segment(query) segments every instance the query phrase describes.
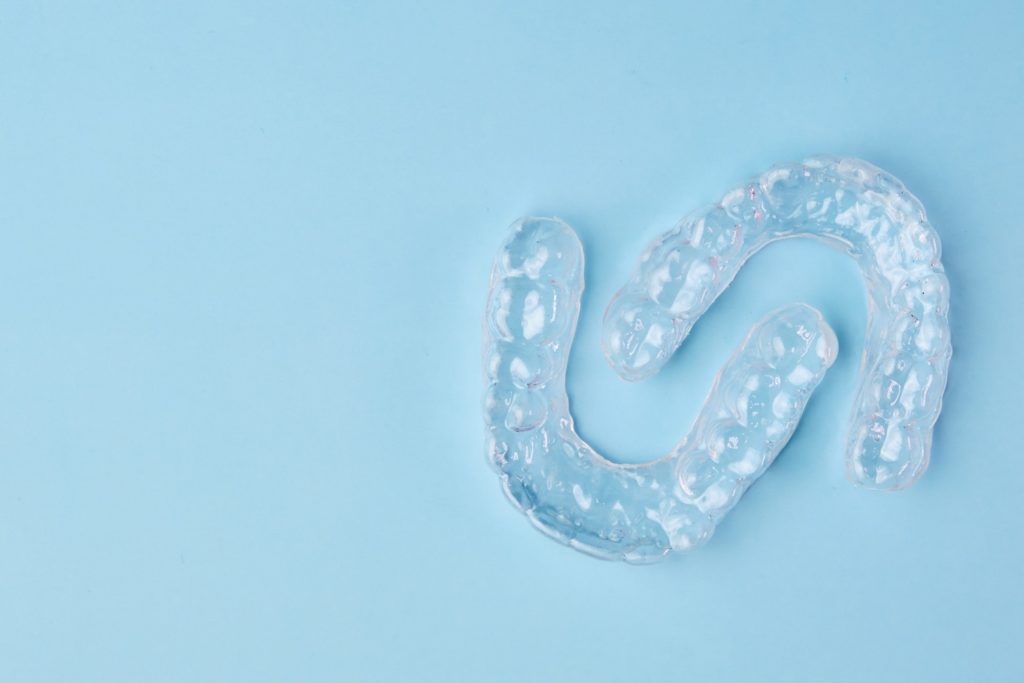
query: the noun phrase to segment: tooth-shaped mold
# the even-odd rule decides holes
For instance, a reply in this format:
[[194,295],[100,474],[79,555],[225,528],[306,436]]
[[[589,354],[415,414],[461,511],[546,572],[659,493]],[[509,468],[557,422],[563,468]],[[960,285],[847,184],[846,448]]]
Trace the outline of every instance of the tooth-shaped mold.
[[[515,223],[494,264],[484,329],[488,454],[511,500],[545,533],[580,550],[602,557],[638,562],[654,561],[672,550],[689,550],[707,542],[717,523],[775,458],[795,430],[809,397],[837,355],[836,337],[818,311],[802,303],[773,312],[758,323],[720,372],[690,433],[665,458],[640,466],[615,464],[595,453],[574,431],[565,384],[566,367],[583,289],[583,250],[573,230],[556,218],[528,218]],[[726,195],[716,206],[687,218],[652,243],[606,311],[602,341],[608,362],[625,379],[638,380],[657,372],[680,345],[696,321],[730,283],[746,259],[773,240],[803,236],[820,239],[851,255],[862,267],[869,295],[869,321],[860,379],[848,436],[847,473],[854,482],[873,488],[896,489],[911,485],[927,468],[932,429],[939,412],[951,353],[948,317],[949,287],[941,266],[939,241],[919,202],[893,177],[857,159],[817,157],[795,165],[777,167]]]

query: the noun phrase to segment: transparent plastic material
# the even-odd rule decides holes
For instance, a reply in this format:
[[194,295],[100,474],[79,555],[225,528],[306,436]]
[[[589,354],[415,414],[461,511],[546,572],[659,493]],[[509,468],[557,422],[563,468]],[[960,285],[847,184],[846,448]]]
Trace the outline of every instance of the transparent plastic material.
[[[595,452],[575,433],[564,378],[583,288],[583,251],[575,232],[558,218],[527,218],[515,223],[493,266],[484,326],[485,406],[489,456],[511,501],[542,531],[571,546],[602,558],[652,562],[675,550],[690,550],[708,541],[716,525],[784,447],[798,423],[808,399],[837,355],[836,337],[819,312],[803,303],[786,307],[761,319],[721,370],[690,433],[665,457],[645,465],[615,464]],[[696,321],[733,279],[744,261],[770,241],[792,237],[812,237],[836,246],[861,264],[869,297],[869,319],[860,382],[849,427],[846,463],[848,478],[866,487],[890,490],[909,487],[927,468],[933,427],[939,413],[951,354],[948,314],[949,288],[940,260],[940,243],[919,202],[893,177],[859,159],[816,157],[799,164],[778,167],[730,192],[717,204],[686,219],[652,243],[606,311],[602,342],[608,362],[626,380],[638,380],[657,372],[683,341]]]

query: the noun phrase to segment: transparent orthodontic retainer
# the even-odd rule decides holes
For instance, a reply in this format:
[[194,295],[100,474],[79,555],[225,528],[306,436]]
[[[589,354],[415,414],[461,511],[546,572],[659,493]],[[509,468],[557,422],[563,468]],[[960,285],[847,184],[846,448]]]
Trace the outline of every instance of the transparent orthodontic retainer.
[[[803,304],[784,307],[759,321],[720,371],[692,429],[667,456],[645,465],[615,464],[595,452],[575,431],[564,381],[584,283],[582,246],[570,226],[555,218],[526,218],[514,224],[493,265],[484,325],[485,409],[488,455],[510,500],[543,532],[561,542],[598,557],[644,563],[705,544],[718,523],[781,451],[796,428],[808,399],[837,355],[837,338],[818,310]],[[801,163],[777,167],[725,195],[719,203],[686,219],[648,246],[627,283],[614,297],[605,314],[602,343],[608,362],[627,381],[656,374],[683,341],[696,321],[730,283],[746,259],[770,242],[791,237],[813,237],[836,247],[860,263],[868,290],[869,318],[858,390],[848,432],[845,470],[852,482],[874,489],[894,490],[911,486],[928,467],[933,427],[940,411],[951,351],[948,317],[949,288],[940,259],[940,242],[919,201],[894,177],[857,158],[815,157]]]

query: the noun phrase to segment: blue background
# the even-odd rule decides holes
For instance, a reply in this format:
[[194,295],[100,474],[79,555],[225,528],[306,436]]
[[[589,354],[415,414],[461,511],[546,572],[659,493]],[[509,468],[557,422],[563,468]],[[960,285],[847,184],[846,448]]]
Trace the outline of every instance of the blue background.
[[[1021,205],[1024,158],[1024,11],[1019,3],[774,2],[629,5],[625,3],[390,4],[364,3],[5,3],[0,21],[0,681],[1021,680],[1024,627],[1020,344],[1024,334]],[[568,381],[579,429],[598,448],[622,461],[643,461],[664,453],[685,432],[718,368],[752,323],[773,307],[800,300],[819,306],[840,335],[841,353],[789,447],[700,552],[645,569],[596,561],[544,539],[505,502],[482,454],[480,326],[491,259],[512,220],[526,214],[557,214],[575,226],[587,248],[588,287]],[[772,164],[822,152],[861,156],[899,176],[922,199],[940,235],[952,288],[955,356],[930,470],[913,490],[889,495],[856,490],[842,479],[842,445],[867,313],[860,274],[850,259],[813,242],[775,244],[752,260],[661,376],[633,386],[622,383],[604,363],[597,344],[601,312],[644,245],[681,216]]]

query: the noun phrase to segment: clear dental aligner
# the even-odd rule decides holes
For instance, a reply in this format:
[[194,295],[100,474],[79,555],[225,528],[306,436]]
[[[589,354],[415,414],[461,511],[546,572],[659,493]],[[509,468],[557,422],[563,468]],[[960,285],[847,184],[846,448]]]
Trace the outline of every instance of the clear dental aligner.
[[[771,463],[793,434],[809,397],[837,355],[836,337],[819,312],[802,303],[773,312],[757,324],[720,372],[690,433],[665,457],[646,465],[616,465],[593,451],[574,431],[564,382],[583,287],[583,250],[573,230],[556,218],[528,218],[515,223],[494,264],[484,326],[485,406],[489,456],[509,497],[538,528],[554,538],[593,555],[639,563],[657,560],[673,550],[690,550],[707,541],[718,522]],[[640,379],[657,373],[747,259],[772,240],[803,236],[821,239],[855,258],[863,270],[869,297],[869,320],[858,391],[850,424],[846,460],[850,480],[873,489],[900,489],[911,485],[927,468],[933,427],[939,413],[951,352],[948,318],[949,287],[940,262],[940,243],[919,202],[894,177],[858,159],[816,157],[799,164],[777,167],[724,196],[719,203],[688,218],[652,243],[606,311],[602,342],[608,362],[626,380]]]

